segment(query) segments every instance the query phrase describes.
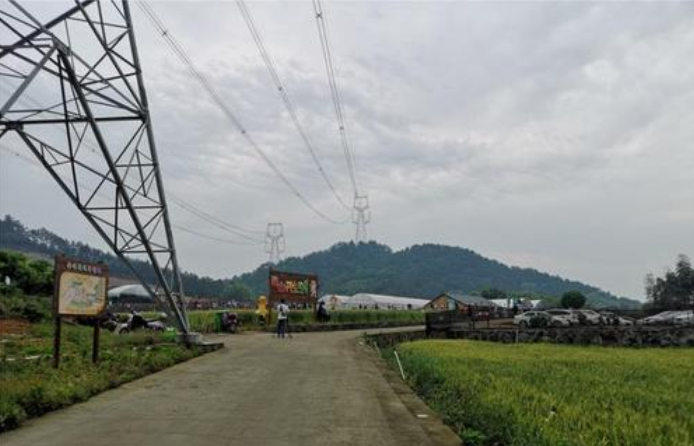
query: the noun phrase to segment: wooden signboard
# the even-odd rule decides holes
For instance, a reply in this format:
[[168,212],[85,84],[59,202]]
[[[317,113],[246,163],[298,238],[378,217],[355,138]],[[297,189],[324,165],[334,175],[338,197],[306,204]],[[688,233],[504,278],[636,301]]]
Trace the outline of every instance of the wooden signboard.
[[60,344],[62,317],[66,316],[92,319],[94,324],[94,336],[92,358],[93,362],[98,362],[98,354],[100,318],[103,314],[108,304],[107,290],[108,286],[108,265],[101,263],[93,263],[67,258],[60,255],[55,257],[55,275],[53,308],[55,320],[54,353],[54,367],[58,368],[60,357]]

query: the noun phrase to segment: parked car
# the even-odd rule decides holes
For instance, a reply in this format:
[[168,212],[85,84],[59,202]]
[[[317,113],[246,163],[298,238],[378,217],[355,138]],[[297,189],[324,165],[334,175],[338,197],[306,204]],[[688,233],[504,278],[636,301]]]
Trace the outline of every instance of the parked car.
[[691,310],[687,311],[666,311],[642,319],[638,321],[638,324],[645,325],[669,325],[676,324],[681,325],[686,324],[694,317]]
[[600,314],[593,310],[585,309],[580,309],[578,310],[574,310],[574,312],[578,317],[580,323],[584,325],[599,325],[603,322]]
[[554,317],[563,319],[567,321],[569,325],[577,325],[580,323],[578,315],[572,310],[564,309],[551,309],[545,311]]
[[601,323],[604,325],[627,326],[631,326],[635,324],[635,320],[632,318],[615,314],[616,313],[603,311],[600,313]]
[[514,325],[518,325],[522,328],[551,326],[556,327],[565,327],[570,325],[567,319],[560,317],[556,317],[544,311],[527,311],[527,312],[516,315],[513,320]]
[[694,310],[692,311],[683,311],[673,317],[673,322],[676,325],[694,325]]

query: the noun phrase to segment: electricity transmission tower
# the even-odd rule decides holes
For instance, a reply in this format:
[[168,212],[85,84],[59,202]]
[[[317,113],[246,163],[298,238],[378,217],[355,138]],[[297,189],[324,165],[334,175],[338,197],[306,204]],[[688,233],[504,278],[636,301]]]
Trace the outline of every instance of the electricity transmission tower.
[[268,223],[265,239],[265,252],[269,254],[268,262],[275,264],[281,260],[281,255],[285,252],[286,246],[283,227],[283,223]]
[[[0,137],[26,146],[34,155],[113,251],[129,268],[156,301],[161,294],[170,307],[182,332],[188,334],[189,330],[183,299],[183,288],[166,201],[129,5],[127,1],[82,0],[57,17],[45,17],[45,8],[26,2],[3,2],[0,18],[0,85],[4,90],[0,100]],[[134,258],[147,261],[150,269],[134,268]]]
[[355,195],[352,213],[352,220],[356,227],[355,240],[356,244],[367,242],[367,237],[366,224],[370,222],[371,216],[369,208],[368,195]]

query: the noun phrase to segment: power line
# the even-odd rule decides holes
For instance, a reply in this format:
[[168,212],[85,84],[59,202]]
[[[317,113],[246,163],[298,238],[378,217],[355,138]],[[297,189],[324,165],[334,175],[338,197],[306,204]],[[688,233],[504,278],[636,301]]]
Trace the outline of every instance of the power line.
[[185,66],[192,77],[198,81],[214,102],[242,135],[248,143],[271,169],[277,176],[304,205],[321,218],[331,223],[340,224],[346,222],[349,218],[342,221],[334,219],[322,212],[311,203],[290,181],[250,135],[237,116],[225,102],[203,74],[197,69],[190,58],[185,51],[170,32],[166,28],[161,20],[150,6],[143,0],[139,0],[137,4],[145,14],[157,31],[158,31],[174,53]]
[[220,238],[202,233],[196,231],[189,228],[174,224],[172,224],[173,227],[183,232],[207,239],[224,243],[243,246],[255,246],[263,243],[245,243],[233,240]]
[[[184,226],[172,224],[172,226],[184,232],[203,238],[215,241],[242,246],[253,246],[262,245],[265,241],[258,239],[249,238],[241,234],[231,231],[227,228],[220,226],[223,229],[248,239],[248,241],[244,242],[228,239],[221,238],[202,233]],[[30,164],[35,166],[36,160],[26,156],[13,149],[8,147],[3,144],[0,144],[0,150],[3,150]],[[100,192],[97,192],[96,195],[104,199],[111,199]],[[221,219],[205,214],[214,219],[215,219],[223,223]],[[80,183],[81,188],[85,186]],[[204,214],[201,210],[200,212]]]
[[244,233],[242,230],[249,232],[261,233],[256,231],[246,230],[236,225],[229,223],[177,198],[172,197],[172,202],[187,211],[195,215],[199,218],[225,231],[233,234],[255,243],[262,243],[262,240],[255,238]]
[[340,135],[340,139],[353,188],[354,196],[352,211],[352,220],[356,227],[355,238],[355,243],[367,242],[366,224],[370,222],[370,214],[367,194],[360,194],[355,172],[354,158],[346,129],[341,94],[337,82],[328,30],[328,23],[320,0],[312,0],[313,7],[327,75]]
[[246,5],[244,0],[237,0],[237,4],[252,37],[257,47],[272,80],[293,122],[295,127],[306,147],[325,182],[337,200],[345,209],[349,210],[350,206],[343,200],[330,180],[324,168],[317,155],[314,145],[303,127],[299,119],[293,102],[286,87],[282,82],[277,72],[276,66],[269,54],[251,14]]
[[[202,210],[198,207],[177,196],[168,190],[167,193],[172,201],[181,208],[185,210],[191,214],[205,221],[214,220],[219,224],[224,226],[232,233],[246,237],[242,234],[239,234],[235,231],[239,231],[251,234],[265,234],[265,231],[254,230],[246,229],[238,225],[233,224]],[[40,108],[39,102],[29,94],[25,93],[19,101],[31,103]],[[81,140],[81,145],[96,154],[99,152],[92,144],[85,140]],[[5,146],[6,150],[11,152],[27,161],[32,162],[32,160],[27,158],[19,153],[11,150]],[[258,239],[249,239],[256,243],[263,243]]]
[[357,183],[355,172],[354,159],[350,146],[345,124],[341,94],[337,83],[334,66],[330,41],[327,28],[327,24],[320,0],[313,0],[313,5],[320,42],[332,99],[340,135],[340,139],[352,185],[355,196],[359,195],[359,189]]

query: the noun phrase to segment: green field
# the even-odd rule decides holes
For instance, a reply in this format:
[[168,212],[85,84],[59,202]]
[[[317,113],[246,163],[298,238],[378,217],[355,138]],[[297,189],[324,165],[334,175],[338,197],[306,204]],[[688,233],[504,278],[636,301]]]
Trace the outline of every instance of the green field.
[[33,324],[28,334],[7,336],[0,342],[0,432],[17,427],[26,419],[84,400],[97,393],[162,369],[200,354],[199,350],[163,341],[162,336],[142,333],[132,333],[126,336],[118,336],[102,330],[100,361],[98,365],[91,364],[91,327],[63,325],[62,359],[60,370],[54,370],[51,365],[52,341],[52,323]]
[[634,349],[568,346],[545,344],[504,344],[467,341],[432,340],[401,344],[398,349],[408,382],[461,436],[469,445],[568,446],[631,445],[635,446],[694,445],[694,349]]
[[[338,310],[330,312],[331,317],[330,324],[367,323],[374,323],[385,322],[415,325],[424,324],[424,312],[418,311],[374,310]],[[216,314],[221,311],[190,311],[188,315],[192,330],[205,333],[218,331],[218,327],[215,322]],[[318,324],[314,320],[313,310],[292,310],[289,315],[290,326],[298,325]],[[258,321],[254,310],[227,310],[238,313],[242,329],[259,329]]]

